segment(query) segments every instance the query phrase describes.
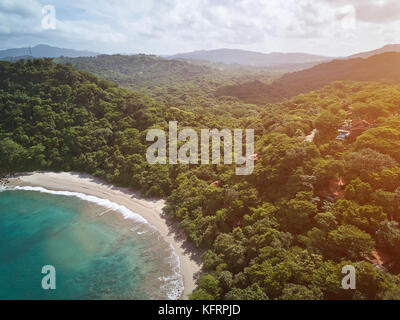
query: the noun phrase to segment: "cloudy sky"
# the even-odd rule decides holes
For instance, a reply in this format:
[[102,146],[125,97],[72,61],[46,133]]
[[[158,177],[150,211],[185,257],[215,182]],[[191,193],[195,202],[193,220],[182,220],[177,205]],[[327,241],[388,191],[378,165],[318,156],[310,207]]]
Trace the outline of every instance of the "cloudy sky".
[[[389,43],[400,43],[400,0],[107,0],[0,0],[0,49],[46,44],[68,48],[82,49],[107,53],[142,53],[169,54],[204,49],[235,48],[265,52],[303,52],[333,56],[341,56],[377,48]],[[41,12],[45,5],[53,5],[56,11],[56,29],[43,28],[42,20],[46,16]]]

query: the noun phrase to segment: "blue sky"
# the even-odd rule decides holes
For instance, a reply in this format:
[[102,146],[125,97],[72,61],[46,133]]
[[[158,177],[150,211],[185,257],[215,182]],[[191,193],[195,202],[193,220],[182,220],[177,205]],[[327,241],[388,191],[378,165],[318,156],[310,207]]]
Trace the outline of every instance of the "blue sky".
[[[400,43],[400,0],[150,0],[63,0],[0,0],[0,49],[48,44],[62,47],[95,51],[106,53],[142,53],[169,54],[203,49],[234,48],[267,52],[304,52],[334,56],[341,56],[377,48],[389,43]],[[57,26],[56,30],[44,30],[41,25],[43,15],[41,11],[44,5],[52,5],[56,8]]]

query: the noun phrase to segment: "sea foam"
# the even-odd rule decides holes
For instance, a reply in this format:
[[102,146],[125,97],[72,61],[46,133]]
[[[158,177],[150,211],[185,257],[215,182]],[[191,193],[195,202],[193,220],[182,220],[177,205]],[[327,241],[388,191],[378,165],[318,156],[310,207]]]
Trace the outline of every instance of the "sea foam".
[[143,223],[151,226],[149,222],[139,214],[133,212],[124,206],[113,202],[107,199],[103,199],[96,197],[77,192],[48,190],[42,187],[22,186],[16,186],[8,190],[15,190],[34,191],[39,192],[56,195],[69,196],[75,197],[101,206],[106,208],[110,210],[116,211],[122,214],[125,219],[131,219],[135,221]]
[[170,265],[173,270],[173,276],[159,278],[160,281],[164,281],[166,284],[162,287],[168,290],[167,296],[171,300],[178,300],[182,293],[184,288],[183,279],[181,272],[180,262],[179,258],[174,249],[171,243],[169,243],[171,250],[171,255],[167,258]]
[[[109,200],[96,197],[77,192],[48,190],[42,187],[22,186],[15,186],[13,187],[7,187],[4,189],[9,190],[32,191],[56,195],[76,197],[82,200],[87,201],[117,212],[121,213],[125,219],[130,219],[145,224],[154,230],[158,231],[157,228],[152,225],[144,218],[140,215],[133,212],[124,206],[113,202]],[[176,253],[171,243],[169,243],[171,250],[171,254],[168,258],[170,259],[170,265],[173,272],[173,276],[164,277],[158,280],[166,283],[161,287],[168,288],[167,296],[171,300],[175,300],[179,299],[184,289],[183,282],[183,277],[181,273],[180,262],[179,256]],[[138,232],[139,235],[142,234]]]

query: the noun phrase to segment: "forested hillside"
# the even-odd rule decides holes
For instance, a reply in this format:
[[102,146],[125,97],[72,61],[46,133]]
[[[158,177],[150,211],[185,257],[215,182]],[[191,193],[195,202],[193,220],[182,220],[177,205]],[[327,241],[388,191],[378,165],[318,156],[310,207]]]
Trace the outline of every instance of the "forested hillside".
[[3,173],[41,169],[52,170],[75,170],[87,172],[106,179],[111,182],[141,189],[147,196],[154,195],[161,196],[169,193],[171,189],[168,167],[152,167],[147,164],[145,156],[146,145],[145,138],[147,129],[155,125],[162,127],[167,126],[169,120],[179,120],[182,125],[216,125],[217,116],[209,117],[205,111],[201,116],[175,108],[169,108],[139,94],[117,88],[115,84],[100,79],[86,72],[81,72],[62,64],[53,64],[50,59],[16,62],[0,62],[0,169]]
[[217,90],[217,96],[232,96],[249,103],[263,103],[274,102],[293,97],[301,93],[305,93],[313,90],[317,90],[334,81],[350,80],[353,81],[374,81],[387,80],[396,82],[400,82],[400,53],[391,52],[376,55],[366,59],[361,58],[345,60],[336,60],[318,65],[306,70],[286,74],[271,84],[266,84],[260,81],[256,81],[222,87]]
[[[102,78],[112,81],[126,88],[140,92],[155,99],[160,102],[175,106],[189,106],[193,108],[199,107],[203,108],[214,109],[218,103],[219,110],[222,100],[215,98],[214,93],[221,86],[237,84],[257,79],[261,80],[266,84],[279,77],[281,73],[270,71],[266,69],[247,66],[218,64],[219,63],[208,63],[197,61],[190,62],[178,60],[170,60],[150,55],[139,54],[141,55],[102,55],[95,57],[65,58],[56,59],[55,62],[69,63],[77,69],[91,72]],[[230,97],[228,100],[237,100]]]
[[106,78],[116,83],[134,89],[138,89],[147,86],[167,85],[170,80],[181,81],[190,81],[196,77],[211,73],[213,70],[205,66],[195,66],[182,61],[172,60],[167,60],[156,56],[140,54],[141,55],[101,55],[97,57],[61,58],[57,62],[70,63],[77,69],[90,71],[103,78]]
[[[245,179],[235,176],[232,170],[222,166],[207,183],[198,174],[192,171],[178,177],[179,185],[169,198],[168,212],[182,221],[182,225],[196,244],[208,249],[203,259],[208,274],[201,278],[198,290],[193,293],[192,299],[216,298],[239,299],[400,299],[398,249],[400,244],[399,213],[400,172],[398,147],[399,133],[400,86],[371,83],[339,82],[313,93],[299,96],[282,104],[269,106],[250,127],[258,128],[256,147],[259,159],[252,175]],[[359,118],[365,119],[374,124],[346,140],[337,140],[338,130],[352,118],[355,127]],[[357,290],[342,290],[340,269],[348,263],[357,267]],[[304,137],[314,126],[318,131],[312,143]],[[221,179],[225,184],[221,187],[208,184],[213,179]],[[384,265],[378,266],[380,258]]]
[[[203,258],[205,273],[199,280],[199,287],[191,294],[191,299],[400,299],[399,255],[400,241],[399,217],[400,207],[400,86],[395,84],[343,82],[336,82],[317,91],[301,95],[282,103],[260,106],[249,112],[248,106],[239,104],[221,105],[227,112],[215,113],[207,109],[177,108],[118,87],[89,73],[75,70],[71,65],[55,64],[50,59],[16,62],[0,62],[0,171],[4,173],[38,170],[74,170],[93,174],[117,185],[139,188],[145,196],[166,196],[168,201],[165,213],[177,220],[195,245],[206,250]],[[255,128],[255,151],[258,155],[253,174],[249,176],[235,176],[235,165],[148,165],[145,155],[148,144],[145,140],[147,129],[154,127],[166,128],[172,120],[193,128]],[[357,290],[342,290],[342,265],[355,265],[357,272]],[[349,139],[337,139],[338,131],[350,122],[352,126]],[[381,266],[376,261],[378,256],[387,258]],[[318,130],[313,140],[308,137],[314,128]]]
[[400,52],[400,44],[390,44],[383,46],[384,47],[378,49],[365,52],[363,52],[349,56],[348,58],[352,59],[353,58],[367,58],[375,55],[384,53],[389,52]]

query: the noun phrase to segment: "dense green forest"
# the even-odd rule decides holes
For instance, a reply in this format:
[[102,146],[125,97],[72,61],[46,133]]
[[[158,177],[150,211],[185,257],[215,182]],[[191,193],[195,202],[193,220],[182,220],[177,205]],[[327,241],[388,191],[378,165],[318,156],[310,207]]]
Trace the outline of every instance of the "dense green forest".
[[[77,71],[71,65],[55,64],[49,58],[15,62],[0,62],[1,115],[0,124],[1,151],[0,160],[1,171],[6,173],[21,170],[49,169],[54,170],[75,170],[88,172],[114,183],[135,187],[140,184],[142,193],[148,196],[165,196],[171,191],[169,168],[148,166],[145,155],[148,144],[145,140],[147,130],[155,126],[159,128],[168,128],[168,121],[177,120],[181,125],[201,128],[210,126],[218,128],[222,123],[226,124],[224,114],[236,113],[237,106],[230,105],[212,114],[205,112],[195,114],[186,109],[166,106],[140,94],[119,88],[113,83],[98,78],[90,73]],[[229,120],[234,128],[239,125],[239,121],[230,116]],[[245,113],[246,108],[239,110]]]
[[[114,82],[125,88],[137,91],[162,103],[176,107],[183,107],[187,110],[189,109],[197,113],[201,113],[205,110],[214,113],[220,113],[233,108],[238,111],[238,105],[242,111],[251,112],[254,106],[244,108],[245,103],[234,97],[227,97],[223,99],[215,96],[216,89],[228,85],[236,85],[257,79],[265,84],[270,83],[283,73],[269,70],[265,68],[257,68],[249,66],[224,64],[199,61],[170,60],[156,56],[140,54],[138,55],[101,55],[96,57],[62,58],[55,59],[56,62],[68,63],[79,70],[88,71],[100,77]],[[216,104],[220,107],[215,108]]]
[[[372,82],[335,82],[317,91],[303,94],[279,103],[255,106],[223,99],[203,100],[203,95],[197,96],[198,108],[188,104],[173,105],[171,100],[155,100],[139,93],[120,88],[87,72],[77,70],[69,64],[56,64],[48,58],[23,62],[0,62],[0,170],[3,174],[35,170],[72,170],[90,173],[117,185],[139,188],[145,196],[167,196],[166,213],[179,222],[193,244],[205,250],[203,260],[205,272],[199,280],[198,288],[190,295],[191,299],[400,299],[399,255],[400,241],[399,215],[400,197],[400,85]],[[258,158],[252,176],[236,176],[234,165],[148,165],[145,154],[149,143],[144,140],[150,128],[167,128],[169,120],[194,128],[254,128]],[[355,265],[357,272],[357,290],[344,290],[341,285],[343,265]],[[354,124],[361,119],[369,125],[347,139],[337,139],[339,129],[350,119]],[[390,256],[390,262],[379,268],[371,263],[373,253]],[[307,138],[313,129],[318,129],[314,139]]]

